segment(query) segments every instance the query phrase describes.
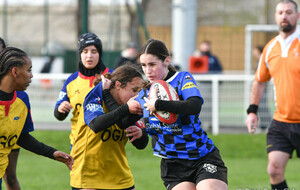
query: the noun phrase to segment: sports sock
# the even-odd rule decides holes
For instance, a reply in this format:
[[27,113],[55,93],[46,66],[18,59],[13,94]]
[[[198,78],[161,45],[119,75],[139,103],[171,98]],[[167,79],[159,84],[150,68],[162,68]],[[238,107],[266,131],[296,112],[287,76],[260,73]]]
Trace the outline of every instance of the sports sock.
[[278,184],[273,185],[275,184],[271,184],[271,189],[274,190],[288,190],[288,187],[286,181],[285,179],[284,181]]

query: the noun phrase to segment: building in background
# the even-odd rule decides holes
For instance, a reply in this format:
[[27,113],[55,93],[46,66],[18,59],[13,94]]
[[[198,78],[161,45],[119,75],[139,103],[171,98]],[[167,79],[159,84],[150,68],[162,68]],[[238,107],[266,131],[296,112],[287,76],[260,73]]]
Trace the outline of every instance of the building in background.
[[[270,0],[239,1],[231,0],[221,0],[213,1],[197,0],[197,21],[198,27],[197,45],[204,39],[210,39],[214,45],[213,52],[219,55],[225,70],[243,70],[243,64],[239,64],[244,61],[244,27],[248,24],[275,24],[273,17],[274,11],[268,7],[274,7],[274,2]],[[33,55],[39,56],[41,47],[43,47],[46,39],[52,42],[58,42],[63,44],[67,50],[76,47],[77,36],[76,29],[76,21],[77,1],[71,0],[61,2],[59,1],[49,1],[49,6],[46,13],[42,1],[38,5],[38,2],[24,0],[20,3],[19,1],[7,1],[7,10],[3,5],[3,0],[0,5],[0,13],[2,18],[0,22],[1,36],[6,32],[8,44],[20,47]],[[125,0],[112,0],[105,4],[100,4],[96,1],[90,0],[89,13],[89,30],[100,36],[108,51],[119,51],[125,48],[130,39],[129,29],[131,16],[128,11],[128,8],[124,5]],[[171,37],[172,33],[171,29],[172,19],[172,0],[167,0],[163,1],[157,0],[144,0],[141,2],[147,2],[143,12],[144,20],[148,29],[150,37],[165,41],[169,49],[171,49]],[[258,42],[268,41],[269,37],[265,34],[259,34],[256,39]],[[130,1],[131,13],[134,13],[136,7],[134,1]],[[141,41],[145,40],[143,35]],[[124,2],[121,6],[119,2]]]

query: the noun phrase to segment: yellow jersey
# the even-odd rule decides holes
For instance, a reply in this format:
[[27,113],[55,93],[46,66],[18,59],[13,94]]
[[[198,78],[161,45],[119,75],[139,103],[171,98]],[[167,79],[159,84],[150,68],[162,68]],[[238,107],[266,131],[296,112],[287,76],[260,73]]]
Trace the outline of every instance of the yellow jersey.
[[33,131],[33,124],[30,111],[30,105],[28,96],[26,92],[22,91],[15,91],[14,94],[13,99],[9,101],[0,101],[0,119],[1,123],[0,132],[0,178],[2,178],[4,174],[8,164],[8,155],[11,151],[11,150],[16,144],[19,138],[21,133],[27,133]]
[[[113,189],[122,189],[132,187],[134,184],[134,180],[128,162],[125,150],[125,146],[128,140],[124,130],[119,128],[117,125],[113,125],[105,130],[96,133],[85,123],[86,119],[91,120],[99,115],[107,113],[108,111],[103,101],[101,84],[100,86],[101,90],[96,90],[98,94],[90,93],[95,90],[95,88],[88,94],[81,109],[82,114],[79,115],[75,136],[75,140],[70,154],[74,157],[74,163],[70,174],[71,178],[71,186],[77,188]],[[96,106],[90,106],[96,102]],[[88,100],[96,101],[92,103]]]

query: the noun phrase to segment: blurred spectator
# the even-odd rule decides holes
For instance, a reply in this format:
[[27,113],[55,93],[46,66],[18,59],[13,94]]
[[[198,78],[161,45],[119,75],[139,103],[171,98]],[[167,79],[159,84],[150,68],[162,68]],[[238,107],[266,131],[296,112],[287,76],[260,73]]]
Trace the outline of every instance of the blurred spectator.
[[[199,89],[201,92],[201,94],[204,99],[204,101],[202,109],[200,116],[202,123],[202,125],[205,130],[211,130],[212,124],[212,82],[210,81],[200,81],[198,85]],[[194,54],[193,52],[193,57],[197,57],[206,56],[208,57],[208,72],[204,71],[200,73],[204,74],[222,74],[222,67],[220,62],[217,56],[213,55],[211,51],[211,42],[207,40],[203,40],[199,45],[199,49],[195,50]]]
[[257,69],[257,65],[259,61],[261,54],[263,50],[264,46],[263,46],[258,45],[254,47],[252,51],[252,55],[253,57],[256,62],[256,67]]
[[[267,100],[268,83],[267,83],[265,88],[264,89],[263,97],[262,97],[259,108],[258,109],[258,115],[260,122],[260,128],[263,130],[265,130],[269,124],[272,119],[272,117],[270,113],[270,111],[268,107]],[[256,65],[256,71],[259,61],[260,57],[262,53],[264,46],[263,46],[257,45],[259,46],[255,46],[252,51],[252,55],[257,64]]]
[[129,62],[135,64],[137,64],[137,51],[136,46],[133,42],[129,42],[131,43],[128,43],[126,49],[124,49],[121,53],[121,55],[117,60],[114,66],[114,70],[115,69],[120,66],[124,64]]
[[[49,57],[42,68],[40,72],[41,73],[50,73],[52,68],[53,63],[55,59],[55,56],[53,55],[49,55]],[[48,89],[52,87],[52,83],[50,79],[41,79],[40,81],[44,89]]]
[[193,55],[194,56],[196,57],[205,56],[203,55],[208,56],[209,60],[209,69],[208,74],[218,74],[222,73],[222,66],[219,60],[216,56],[211,53],[211,42],[207,40],[204,40],[200,43],[199,48],[200,49],[195,50],[195,51]]
[[[40,69],[40,73],[44,74],[51,73],[52,68],[55,61],[57,57],[64,55],[65,51],[65,49],[63,45],[59,42],[53,41],[48,41],[45,46],[41,48],[41,54],[45,56],[46,59],[44,64],[41,70]],[[52,82],[54,81],[47,79],[41,79],[40,81],[43,88],[44,89],[48,89],[52,87]]]
[[43,67],[40,72],[41,73],[50,73],[50,72],[52,68],[52,67],[55,57],[54,55],[50,55],[49,58],[45,63]]

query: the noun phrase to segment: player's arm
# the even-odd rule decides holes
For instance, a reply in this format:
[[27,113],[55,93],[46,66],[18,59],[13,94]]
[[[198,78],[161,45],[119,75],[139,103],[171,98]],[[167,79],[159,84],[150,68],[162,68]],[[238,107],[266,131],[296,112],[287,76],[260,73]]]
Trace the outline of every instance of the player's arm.
[[138,115],[131,114],[130,111],[128,104],[124,104],[107,113],[100,115],[91,121],[88,126],[96,133],[97,133],[104,130],[113,125],[116,124],[122,129],[124,129],[133,124],[140,118]]
[[[125,131],[127,136],[130,140],[128,141],[131,143],[138,149],[143,149],[147,146],[149,139],[147,132],[146,132],[144,127],[142,126],[132,125],[134,126],[127,127]],[[139,123],[140,125],[142,124],[140,123]],[[144,125],[143,123],[142,125]]]
[[[124,129],[133,124],[138,120],[141,118],[138,115],[134,114],[131,113],[134,111],[130,111],[130,109],[134,109],[132,105],[134,103],[136,103],[132,100],[130,100],[127,105],[128,105],[130,113],[124,117],[118,120],[115,120],[115,124],[117,124],[120,128]],[[116,102],[111,94],[108,89],[104,89],[106,90],[103,90],[103,99],[108,110],[111,112],[121,106]]]
[[108,110],[111,111],[112,111],[118,108],[119,106],[119,105],[114,99],[109,90],[110,89],[107,89],[103,90],[103,99]]
[[250,104],[260,105],[259,104],[259,103],[262,98],[264,91],[264,87],[265,89],[266,82],[261,82],[254,80],[252,86],[250,100]]
[[123,104],[125,105],[120,106],[116,109],[112,111],[99,116],[94,119],[90,122],[88,126],[96,133],[100,132],[113,125],[117,123],[115,122],[130,114],[129,109],[127,104]]
[[186,100],[174,101],[169,101],[156,99],[158,100],[155,103],[155,109],[158,111],[165,111],[174,113],[178,114],[191,115],[199,114],[201,110],[202,106],[203,103],[201,98],[199,97],[193,96],[195,97],[190,97]]
[[[59,107],[57,107],[54,111],[54,115],[57,120],[62,121],[66,118],[67,118],[68,115],[70,111],[70,108],[68,111],[62,112],[59,111]],[[68,106],[70,106],[69,104]]]
[[70,76],[65,83],[63,87],[59,94],[59,96],[55,106],[54,113],[55,118],[60,121],[64,120],[68,115],[70,111],[72,108],[70,101],[67,94],[67,86],[70,82]]
[[32,136],[28,133],[22,133],[19,138],[17,142],[18,145],[27,150],[37,154],[40,155],[42,155],[49,158],[54,159],[53,153],[57,150],[40,142],[37,140]]
[[256,129],[258,121],[257,112],[259,103],[262,98],[264,92],[265,84],[267,83],[263,82],[260,82],[256,80],[254,80],[252,86],[250,98],[250,104],[247,110],[247,114],[248,114],[246,121],[246,123],[249,133],[251,133],[253,134]]
[[73,158],[69,155],[63,152],[59,151],[58,151],[54,148],[44,144],[45,143],[40,142],[28,133],[21,133],[21,134],[17,142],[18,145],[27,150],[30,151],[39,155],[42,155],[49,158],[57,160],[66,164],[69,169],[71,170],[73,162]]
[[97,133],[106,129],[115,124],[116,124],[122,129],[124,129],[133,124],[137,121],[140,117],[137,115],[130,114],[127,103],[126,105],[125,103],[124,105],[120,106],[116,109],[112,111],[99,116],[94,119],[89,123],[89,127],[96,133]]
[[[126,128],[126,131],[130,140],[129,142],[133,142],[131,143],[138,149],[143,149],[147,146],[149,139],[148,135],[143,126],[138,126],[140,127],[134,126],[130,126],[140,119],[139,115],[134,114],[130,114],[130,110],[128,114],[128,115],[114,122],[121,128],[124,129]],[[104,115],[106,115],[113,112],[120,107],[114,99],[108,89],[104,90],[103,91],[103,99],[106,105],[106,106],[110,112],[106,114]],[[105,122],[104,120],[96,121],[94,122],[97,123]],[[142,122],[141,125],[145,125]],[[103,117],[100,119],[104,119]],[[112,118],[112,120],[114,119],[116,118]]]
[[[134,141],[131,141],[134,146],[138,149],[142,149],[146,148],[147,144],[148,145],[149,140],[148,133],[144,130],[146,129],[140,129],[142,130],[142,134],[141,138],[133,140]],[[132,140],[131,137],[130,140]]]

